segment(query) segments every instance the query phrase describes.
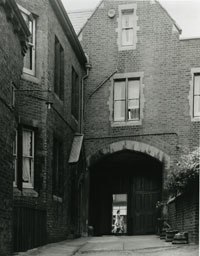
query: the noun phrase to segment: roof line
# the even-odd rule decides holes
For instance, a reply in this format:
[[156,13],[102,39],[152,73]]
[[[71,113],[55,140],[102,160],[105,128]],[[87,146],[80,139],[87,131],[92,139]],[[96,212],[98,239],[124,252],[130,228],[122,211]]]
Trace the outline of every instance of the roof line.
[[85,10],[81,9],[80,10],[76,10],[72,11],[74,10],[67,11],[68,14],[77,13],[79,13],[82,12],[80,13],[85,12],[92,12],[95,10],[93,9],[83,9]]
[[200,40],[200,36],[195,36],[193,37],[184,37],[180,38],[180,41],[189,40]]
[[67,13],[61,1],[62,0],[49,0],[58,19],[64,31],[64,32],[69,40],[70,43],[75,53],[81,64],[85,67],[85,65],[87,62],[87,60],[85,54],[77,36],[72,25]]
[[100,6],[104,1],[105,0],[101,0],[98,4],[97,6],[87,20],[78,33],[78,37],[82,31],[85,27],[88,22],[93,16],[97,10],[98,10]]
[[17,25],[15,24],[14,23],[14,19],[16,19],[15,22],[17,21],[21,26],[21,31],[26,37],[30,36],[30,32],[25,22],[17,5],[15,1],[13,0],[9,0],[5,1],[5,0],[0,4],[4,4],[3,5],[6,10],[7,7],[13,10],[15,14],[15,17],[12,17],[12,14],[9,13],[8,15],[10,15],[9,18],[11,20],[13,20],[13,25]]
[[155,0],[166,14],[167,14],[168,17],[173,23],[179,32],[180,35],[182,33],[182,29],[180,27],[177,23],[172,17],[162,4],[158,1],[160,0]]

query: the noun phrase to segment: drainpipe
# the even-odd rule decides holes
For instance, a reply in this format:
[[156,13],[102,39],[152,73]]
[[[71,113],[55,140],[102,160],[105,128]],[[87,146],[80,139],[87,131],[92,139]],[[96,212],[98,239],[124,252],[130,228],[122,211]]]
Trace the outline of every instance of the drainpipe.
[[80,133],[83,134],[83,130],[84,116],[84,80],[86,80],[87,79],[89,75],[89,71],[92,67],[90,63],[89,62],[89,57],[85,52],[85,54],[87,61],[86,66],[85,64],[86,70],[86,74],[82,77],[81,86],[81,112]]

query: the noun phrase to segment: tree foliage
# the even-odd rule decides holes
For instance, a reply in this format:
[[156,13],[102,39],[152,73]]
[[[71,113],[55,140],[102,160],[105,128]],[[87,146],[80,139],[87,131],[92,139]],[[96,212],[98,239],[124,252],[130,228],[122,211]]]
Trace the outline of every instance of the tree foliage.
[[189,153],[184,153],[180,158],[180,160],[174,169],[171,170],[167,177],[167,187],[171,193],[171,194],[175,196],[179,193],[182,193],[188,189],[198,184],[199,180],[200,157],[200,147],[196,148],[196,149]]

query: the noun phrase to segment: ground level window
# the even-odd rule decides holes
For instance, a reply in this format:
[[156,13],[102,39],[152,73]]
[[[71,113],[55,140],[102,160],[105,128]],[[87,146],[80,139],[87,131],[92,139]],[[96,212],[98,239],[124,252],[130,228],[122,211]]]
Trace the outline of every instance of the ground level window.
[[22,137],[22,153],[23,151],[22,158],[22,167],[23,165],[22,171],[22,175],[23,187],[32,188],[33,188],[34,182],[34,132],[31,130],[25,129],[27,130],[23,130]]

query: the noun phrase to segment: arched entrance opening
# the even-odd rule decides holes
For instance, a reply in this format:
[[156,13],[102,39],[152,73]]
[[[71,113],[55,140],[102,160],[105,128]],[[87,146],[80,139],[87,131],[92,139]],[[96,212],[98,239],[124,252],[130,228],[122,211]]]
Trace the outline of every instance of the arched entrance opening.
[[118,151],[101,154],[92,161],[89,168],[90,174],[89,212],[89,225],[94,226],[94,235],[106,235],[111,234],[113,221],[113,212],[114,196],[118,195],[122,195],[123,198],[127,198],[126,204],[127,208],[126,221],[126,234],[131,235],[148,234],[152,234],[156,232],[156,211],[155,206],[157,201],[161,200],[162,184],[162,179],[163,161],[160,161],[159,157],[153,157],[152,154],[148,154],[143,152],[129,149],[123,147]]

